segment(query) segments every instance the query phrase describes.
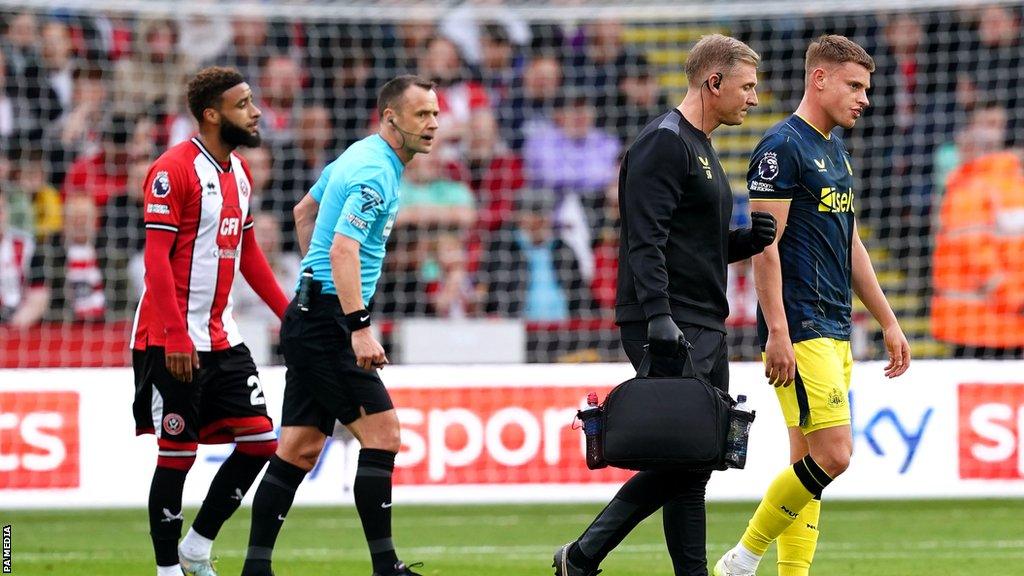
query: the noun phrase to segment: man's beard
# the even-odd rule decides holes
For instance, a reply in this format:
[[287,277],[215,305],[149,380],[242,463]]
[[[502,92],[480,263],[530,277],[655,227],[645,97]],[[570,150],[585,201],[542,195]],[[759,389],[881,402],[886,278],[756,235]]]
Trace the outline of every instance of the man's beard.
[[252,148],[259,147],[261,143],[261,137],[258,131],[254,134],[225,118],[220,127],[220,138],[224,143],[233,148],[240,146]]

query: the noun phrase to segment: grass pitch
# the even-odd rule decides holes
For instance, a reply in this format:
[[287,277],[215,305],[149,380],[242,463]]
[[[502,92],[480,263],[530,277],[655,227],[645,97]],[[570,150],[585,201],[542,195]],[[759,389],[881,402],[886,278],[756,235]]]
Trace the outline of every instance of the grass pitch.
[[[826,502],[821,517],[822,537],[812,572],[813,576],[970,576],[986,574],[1024,575],[1024,500]],[[395,506],[394,535],[402,559],[426,563],[419,571],[428,576],[549,576],[553,548],[577,536],[602,506],[589,505]],[[12,573],[16,575],[102,576],[155,575],[144,510],[38,511],[0,512],[0,523],[12,525]],[[369,561],[354,508],[297,508],[290,512],[275,554],[276,576],[369,576]],[[673,574],[663,540],[660,514],[642,523],[602,565],[607,576],[645,576]],[[708,511],[708,558],[712,562],[736,541],[756,504],[752,503],[710,503]],[[249,508],[244,508],[224,527],[214,549],[220,576],[238,576],[242,564],[249,525]],[[769,552],[758,575],[776,575],[774,551]],[[186,520],[192,520],[195,510],[186,511]]]

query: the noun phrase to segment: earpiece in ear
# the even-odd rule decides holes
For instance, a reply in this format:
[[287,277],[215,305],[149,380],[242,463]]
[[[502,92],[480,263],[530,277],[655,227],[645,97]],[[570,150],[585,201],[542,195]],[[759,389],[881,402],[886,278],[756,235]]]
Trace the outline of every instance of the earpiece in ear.
[[722,74],[718,72],[715,76],[713,83],[713,87],[716,89],[720,89],[720,87],[722,80]]

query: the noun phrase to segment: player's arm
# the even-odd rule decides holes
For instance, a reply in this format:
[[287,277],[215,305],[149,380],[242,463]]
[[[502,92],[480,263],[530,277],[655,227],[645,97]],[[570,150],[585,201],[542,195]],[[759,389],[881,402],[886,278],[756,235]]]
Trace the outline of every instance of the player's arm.
[[768,329],[768,336],[765,348],[765,375],[774,386],[788,386],[794,381],[796,374],[796,360],[783,299],[783,285],[779,244],[785,232],[792,203],[801,175],[801,164],[798,150],[787,137],[777,134],[767,137],[758,145],[751,157],[747,178],[752,215],[758,213],[770,214],[776,222],[778,232],[773,242],[769,243],[762,252],[751,259],[758,301]]
[[780,232],[772,243],[765,247],[760,254],[753,256],[752,263],[757,298],[768,328],[768,338],[765,351],[765,375],[774,386],[789,386],[795,378],[796,368],[795,356],[783,300],[781,263],[779,251],[779,244],[787,223],[791,202],[784,200],[750,200],[751,210],[771,214],[777,223]]
[[170,258],[177,236],[182,201],[189,189],[189,179],[180,168],[170,163],[157,162],[151,169],[147,177],[144,191],[146,239],[143,257],[146,271],[146,290],[157,304],[154,308],[164,327],[165,333],[165,362],[168,372],[177,379],[184,382],[191,382],[194,370],[199,368],[198,355],[188,334],[186,323],[177,304],[177,297]]
[[911,358],[910,346],[880,286],[866,248],[860,238],[855,221],[851,248],[852,252],[852,284],[853,290],[882,328],[884,340],[889,358],[889,362],[885,368],[885,375],[891,378],[900,376],[907,371]]
[[330,251],[331,273],[347,324],[352,332],[352,346],[359,366],[366,370],[383,367],[388,362],[382,346],[377,342],[369,328],[369,314],[362,299],[360,250],[378,218],[384,217],[385,208],[382,194],[372,186],[365,184],[356,184],[346,191],[344,204],[334,230],[335,234]]
[[250,217],[250,222],[244,227],[242,243],[243,249],[241,253],[239,269],[245,279],[253,290],[268,306],[278,318],[282,318],[287,307],[289,300],[281,289],[272,269],[257,241],[255,235],[254,227]]
[[295,231],[300,252],[300,257],[304,257],[308,251],[310,242],[319,208],[319,203],[312,193],[307,193],[296,205],[293,209],[293,214],[295,222]]

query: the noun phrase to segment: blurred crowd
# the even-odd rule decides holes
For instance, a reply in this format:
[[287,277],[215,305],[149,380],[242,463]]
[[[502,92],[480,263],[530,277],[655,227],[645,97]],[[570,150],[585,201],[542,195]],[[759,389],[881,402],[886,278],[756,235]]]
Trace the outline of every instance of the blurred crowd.
[[[208,17],[137,18],[68,11],[0,12],[0,323],[27,328],[41,321],[90,322],[130,318],[142,289],[142,184],[149,164],[166,148],[191,136],[196,129],[183,100],[189,74],[209,64],[235,66],[249,79],[262,112],[263,147],[238,150],[250,163],[258,199],[257,235],[283,286],[290,292],[298,269],[291,208],[306,192],[322,168],[353,142],[376,130],[377,87],[399,73],[415,73],[435,81],[442,111],[436,151],[407,165],[400,192],[403,205],[374,307],[386,317],[514,317],[561,327],[612,317],[617,259],[617,171],[622,154],[643,124],[678,103],[681,92],[668,94],[660,77],[666,70],[649,59],[651,47],[627,40],[625,23],[608,19],[566,23],[526,21],[491,5],[487,20],[476,18],[471,0],[435,22],[360,23]],[[737,21],[727,30],[762,53],[762,90],[773,95],[770,111],[789,112],[802,87],[802,55],[809,39],[823,32],[844,33],[863,43],[879,64],[871,94],[873,109],[848,136],[861,178],[858,212],[873,234],[893,250],[896,261],[915,262],[924,287],[934,285],[936,299],[985,298],[994,289],[1018,318],[1006,326],[1016,338],[985,345],[1024,347],[1024,263],[1017,262],[1024,249],[1024,174],[1016,148],[1023,125],[1020,88],[1022,45],[1019,7],[997,6],[972,10],[849,17]],[[742,263],[730,286],[735,325],[751,324],[755,297]],[[265,314],[258,300],[242,285],[235,299],[238,316]],[[938,305],[935,326],[947,326],[949,339],[964,330],[950,324],[963,309]],[[963,268],[960,259],[982,245],[990,251],[985,263]],[[737,190],[736,225],[746,220],[743,190]],[[981,228],[988,234],[966,240],[960,230]]]

